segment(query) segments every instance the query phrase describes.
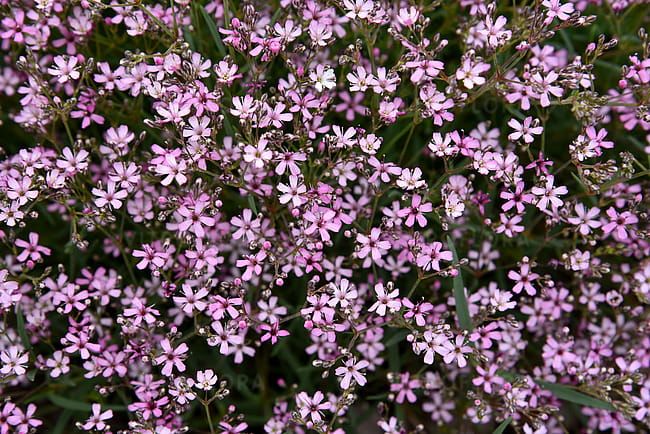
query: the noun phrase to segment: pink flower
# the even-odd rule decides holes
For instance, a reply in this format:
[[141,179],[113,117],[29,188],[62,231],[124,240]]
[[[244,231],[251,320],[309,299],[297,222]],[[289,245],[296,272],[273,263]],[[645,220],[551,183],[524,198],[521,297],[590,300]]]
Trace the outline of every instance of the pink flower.
[[306,197],[304,196],[307,191],[306,186],[301,182],[297,176],[291,175],[289,177],[289,185],[279,183],[277,188],[282,194],[279,198],[280,204],[286,204],[291,202],[294,207],[298,207],[307,201]]
[[56,56],[53,60],[55,65],[48,68],[48,73],[57,78],[58,83],[64,84],[70,80],[76,80],[80,78],[80,73],[78,69],[78,59],[73,56]]
[[163,161],[155,166],[155,172],[160,175],[165,176],[161,182],[162,185],[167,186],[171,184],[174,180],[179,185],[184,185],[187,181],[187,177],[185,173],[187,169],[187,162],[183,159],[178,160],[173,154],[167,153],[164,157]]
[[275,345],[277,342],[279,337],[289,336],[289,332],[285,330],[279,329],[279,322],[275,322],[270,325],[266,324],[261,324],[260,329],[266,332],[260,338],[261,342],[265,342],[270,340],[272,345]]
[[560,86],[556,86],[552,84],[558,79],[559,75],[553,71],[549,71],[547,75],[543,77],[539,72],[535,73],[532,77],[534,88],[539,95],[540,103],[541,107],[547,107],[551,105],[550,100],[550,95],[560,98],[564,92]]
[[3,364],[0,368],[0,373],[6,375],[12,375],[21,376],[26,373],[26,366],[29,360],[29,356],[27,353],[23,353],[17,346],[11,346],[0,353],[0,360]]
[[536,290],[531,283],[541,276],[531,271],[531,265],[527,262],[527,258],[525,256],[524,261],[520,266],[520,271],[518,272],[511,269],[508,273],[508,278],[516,282],[515,286],[512,289],[513,292],[517,294],[524,290],[531,296],[536,295]]
[[411,206],[407,208],[402,208],[398,213],[398,217],[407,217],[405,223],[407,227],[412,227],[416,221],[420,227],[426,227],[427,221],[423,214],[431,212],[434,208],[430,202],[422,203],[422,197],[417,194],[413,194],[411,201]]
[[110,420],[113,416],[113,412],[109,409],[103,412],[101,410],[101,405],[97,403],[92,403],[92,414],[89,419],[80,427],[88,431],[92,430],[103,431],[111,428],[103,421]]
[[132,255],[137,258],[142,258],[135,267],[141,270],[147,268],[148,266],[153,269],[156,268],[161,268],[165,265],[167,257],[165,253],[158,251],[148,244],[143,244],[142,247],[143,250],[133,250]]
[[236,265],[238,267],[245,267],[245,270],[242,276],[243,281],[248,281],[252,279],[253,274],[260,275],[262,272],[263,266],[262,268],[263,263],[267,256],[266,252],[263,249],[254,255],[245,255],[243,259],[237,260]]
[[198,118],[195,116],[193,116],[188,119],[189,126],[183,130],[183,136],[188,138],[189,142],[197,142],[200,140],[206,139],[211,136],[212,130],[209,126],[210,125],[210,121],[209,117],[205,116]]
[[629,211],[626,211],[619,213],[612,207],[607,209],[606,213],[610,220],[610,221],[602,226],[602,231],[606,234],[614,233],[618,239],[625,240],[629,238],[628,231],[630,230],[627,226],[638,223],[638,219],[634,214]]
[[197,237],[202,238],[205,236],[205,231],[204,227],[211,227],[215,225],[215,220],[214,218],[204,214],[204,210],[208,204],[203,201],[197,201],[192,204],[184,204],[179,207],[177,211],[180,216],[183,220],[179,223],[178,227],[179,231],[184,232],[189,231],[195,234]]
[[243,211],[241,216],[233,217],[231,220],[231,224],[238,229],[233,233],[232,237],[236,240],[241,238],[245,235],[249,242],[254,240],[256,236],[256,230],[262,226],[258,218],[253,219],[253,215],[250,209],[246,208]]
[[577,203],[574,210],[577,216],[567,218],[568,222],[576,226],[579,233],[586,236],[590,234],[592,230],[601,226],[601,222],[595,219],[601,211],[595,207],[588,209],[581,203]]
[[21,239],[17,239],[15,242],[15,246],[24,250],[15,258],[19,261],[24,262],[30,260],[36,262],[40,261],[44,255],[48,257],[51,253],[51,249],[43,246],[39,245],[39,234],[34,232],[30,232],[28,237],[29,241],[25,241]]
[[243,344],[243,339],[241,335],[236,334],[234,330],[228,327],[224,327],[222,322],[217,320],[212,322],[211,326],[214,332],[208,339],[208,345],[213,346],[219,346],[220,353],[225,355],[229,353],[231,346],[235,346]]
[[149,324],[153,324],[156,320],[156,316],[160,316],[160,312],[151,306],[146,306],[143,301],[138,298],[134,298],[131,303],[132,307],[124,310],[124,315],[127,317],[134,317],[133,322],[134,326],[139,326],[143,322]]
[[487,370],[477,365],[476,370],[479,375],[472,380],[472,384],[476,386],[482,386],[484,391],[489,394],[493,394],[493,387],[503,385],[504,381],[503,379],[497,375],[498,366],[494,364],[490,364]]
[[117,185],[115,182],[111,181],[107,185],[107,190],[97,189],[99,188],[93,188],[92,193],[97,197],[94,202],[97,207],[102,208],[106,206],[110,208],[116,209],[120,209],[122,205],[122,201],[128,196],[128,191],[125,189],[121,189],[116,191]]
[[357,66],[354,71],[347,74],[346,78],[350,84],[350,88],[349,88],[351,92],[365,92],[374,80],[372,74],[368,73],[363,66]]
[[241,422],[233,425],[224,421],[219,423],[219,429],[221,430],[220,434],[237,434],[244,433],[248,426],[245,422]]
[[427,271],[431,270],[440,271],[440,260],[448,261],[452,261],[453,256],[451,251],[442,250],[443,246],[441,242],[432,242],[434,243],[422,245],[420,253],[417,257],[417,265]]
[[324,396],[322,392],[318,391],[314,393],[313,397],[309,397],[304,391],[297,394],[296,401],[300,415],[303,418],[309,417],[312,421],[317,423],[322,420],[322,411],[328,410],[332,407],[328,401],[324,401]]
[[369,312],[376,312],[376,314],[382,317],[386,315],[387,311],[393,312],[398,311],[401,307],[401,302],[399,299],[399,289],[393,289],[392,285],[390,284],[385,288],[381,282],[375,285],[374,289],[377,299],[377,301],[369,308]]
[[442,345],[444,349],[442,354],[444,362],[447,364],[449,364],[455,361],[457,362],[459,368],[463,368],[467,366],[467,362],[465,354],[469,354],[473,351],[471,347],[465,344],[465,337],[461,335],[457,335],[453,343],[450,341],[445,341]]
[[400,374],[399,381],[390,385],[390,392],[397,392],[395,398],[395,402],[401,404],[405,402],[405,400],[410,403],[414,403],[417,401],[417,397],[413,391],[414,390],[421,387],[421,383],[419,379],[415,378],[411,379],[409,372],[405,372]]
[[543,6],[547,8],[545,24],[547,25],[551,23],[556,16],[560,21],[565,21],[569,19],[574,10],[574,5],[570,2],[563,4],[560,3],[560,0],[544,0],[542,3]]
[[525,228],[524,226],[519,224],[524,219],[519,215],[515,215],[511,217],[503,213],[499,215],[501,224],[496,227],[495,232],[505,234],[507,237],[512,238],[516,236],[516,234],[524,232]]
[[[260,125],[262,127],[266,127],[271,125],[277,128],[282,128],[284,122],[292,121],[293,115],[290,113],[286,113],[284,112],[286,105],[282,103],[277,103],[273,108],[265,104],[265,115],[262,119]],[[260,152],[264,152],[261,149]],[[259,149],[259,143],[258,146]]]
[[14,427],[17,433],[22,434],[26,434],[35,428],[40,426],[44,423],[42,421],[33,417],[33,416],[37,409],[36,405],[29,403],[27,409],[24,413],[20,408],[16,407],[13,415],[7,418],[7,422]]
[[514,129],[514,132],[508,135],[508,140],[515,141],[523,138],[524,143],[528,144],[534,141],[533,135],[538,135],[542,134],[543,130],[543,126],[538,126],[538,120],[533,118],[529,116],[524,119],[523,123],[521,123],[514,118],[510,119],[508,123],[509,126]]
[[208,289],[201,287],[195,294],[189,285],[183,284],[182,286],[183,296],[174,296],[173,301],[181,306],[183,311],[188,315],[192,315],[195,310],[199,312],[203,311],[207,307],[207,303],[201,300],[209,294]]
[[357,256],[361,259],[368,257],[367,262],[370,257],[374,263],[380,261],[382,256],[387,253],[391,246],[390,242],[381,240],[381,228],[372,228],[369,236],[358,234],[356,240],[359,246],[359,250],[357,252]]
[[434,332],[430,330],[426,330],[423,334],[424,341],[418,342],[414,345],[417,355],[424,351],[424,363],[429,365],[433,364],[435,354],[437,353],[441,355],[447,354],[445,343],[449,341],[443,333]]
[[504,211],[508,211],[514,207],[518,213],[522,213],[525,209],[525,204],[533,202],[534,196],[528,193],[524,193],[525,186],[523,181],[521,181],[516,184],[514,192],[508,191],[502,191],[499,196],[507,201],[500,207]]
[[465,57],[462,62],[460,67],[457,70],[455,75],[457,80],[461,81],[464,87],[468,89],[472,89],[476,86],[483,85],[487,80],[480,74],[482,74],[490,69],[490,65],[479,61],[475,62],[469,57]]
[[343,390],[350,388],[353,380],[360,386],[364,386],[367,381],[364,375],[361,371],[369,366],[369,362],[365,360],[357,361],[352,357],[344,362],[344,366],[336,368],[335,374],[340,377],[340,386]]
[[166,376],[171,376],[173,368],[175,368],[180,372],[184,372],[186,367],[183,361],[186,357],[185,354],[190,350],[186,343],[181,343],[178,347],[172,348],[170,341],[166,338],[160,344],[163,350],[162,354],[155,358],[156,365],[164,365],[161,371],[162,374]]
[[421,327],[425,326],[426,322],[426,317],[434,308],[433,304],[426,302],[420,302],[413,304],[408,298],[404,297],[401,301],[402,305],[406,308],[406,312],[404,315],[404,319],[409,319],[414,318],[417,325]]
[[559,197],[568,193],[568,189],[564,186],[554,187],[554,176],[550,175],[546,177],[544,188],[535,186],[531,190],[532,193],[539,197],[536,204],[537,208],[543,211],[547,210],[549,203],[553,209],[560,208],[564,203]]
[[244,149],[243,159],[248,163],[252,163],[253,166],[259,169],[264,167],[266,163],[270,161],[273,157],[273,151],[266,149],[266,147],[268,142],[264,139],[260,139],[256,146],[246,145]]

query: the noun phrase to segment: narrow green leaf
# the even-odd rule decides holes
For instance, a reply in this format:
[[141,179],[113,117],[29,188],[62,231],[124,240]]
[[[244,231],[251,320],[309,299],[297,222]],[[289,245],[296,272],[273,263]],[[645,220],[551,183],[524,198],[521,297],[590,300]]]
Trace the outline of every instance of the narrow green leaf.
[[54,428],[52,431],[52,434],[63,434],[72,416],[73,412],[69,409],[65,409],[60,415]]
[[621,69],[621,66],[615,63],[614,63],[600,59],[596,60],[595,61],[595,65],[609,70],[613,72],[620,73]]
[[511,372],[500,370],[499,371],[498,369],[497,374],[504,379],[509,382],[513,382],[516,380],[517,376],[517,374]]
[[[397,345],[394,345],[387,348],[388,354],[389,369],[393,372],[401,372],[401,367],[402,355]],[[401,420],[405,419],[405,409],[403,405],[399,405],[395,407],[395,409],[397,418]]]
[[[55,394],[49,394],[48,398],[52,403],[62,408],[70,410],[88,412],[92,410],[92,405],[90,403],[79,401],[65,397],[60,396]],[[121,405],[105,404],[101,404],[102,409],[109,409],[117,411],[126,411],[126,407]]]
[[536,381],[543,388],[553,393],[557,398],[583,406],[598,408],[610,411],[614,411],[616,410],[613,405],[600,399],[590,396],[579,391],[575,388],[570,386],[547,382],[545,381]]
[[226,55],[226,50],[222,40],[220,36],[216,25],[214,21],[204,8],[201,8],[201,12],[210,32],[211,35],[216,45],[220,55],[224,58]]
[[278,8],[272,17],[269,26],[272,27],[277,21],[277,20],[282,12],[283,12],[283,8]]
[[15,314],[16,314],[16,318],[18,333],[21,339],[22,343],[26,350],[31,350],[31,343],[27,334],[25,326],[25,320],[19,305],[17,304]]
[[86,411],[91,411],[92,407],[90,403],[83,402],[74,400],[57,395],[53,394],[49,394],[48,398],[52,403],[62,408],[70,410],[88,412]]
[[494,434],[502,434],[510,423],[512,422],[512,418],[510,417],[505,420],[497,427],[493,433]]
[[183,30],[184,38],[188,43],[192,51],[196,51],[197,47],[191,32],[186,28]]
[[254,199],[252,195],[249,195],[248,198],[248,202],[249,206],[256,216],[258,214],[258,210]]
[[229,118],[229,114],[224,112],[223,121],[223,125],[226,132],[228,136],[232,137],[234,139],[236,134],[234,129]]
[[[453,291],[458,319],[461,328],[465,330],[471,331],[473,327],[469,311],[467,298],[465,292],[465,286],[463,281],[461,268],[459,266],[458,273],[453,279]],[[457,252],[450,236],[447,236],[447,243],[453,255],[454,263],[458,264],[459,260]]]
[[32,370],[28,371],[27,374],[26,374],[29,381],[33,382],[38,372],[37,368]]
[[382,152],[387,153],[398,141],[400,139],[408,133],[410,129],[410,123],[409,123],[403,127],[400,131],[393,135],[393,136],[390,141],[388,141],[386,145],[383,147]]
[[559,30],[559,33],[564,42],[567,49],[572,58],[575,55],[576,51],[570,37],[569,36],[566,30]]
[[406,337],[410,332],[411,331],[402,330],[398,331],[391,337],[386,341],[385,345],[387,348],[398,344],[406,339]]

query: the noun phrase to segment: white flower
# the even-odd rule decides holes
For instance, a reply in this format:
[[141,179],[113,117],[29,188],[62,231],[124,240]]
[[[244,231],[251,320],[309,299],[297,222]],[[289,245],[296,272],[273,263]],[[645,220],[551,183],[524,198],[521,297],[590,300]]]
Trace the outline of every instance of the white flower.
[[204,371],[198,371],[196,375],[196,383],[193,385],[198,389],[208,391],[212,389],[217,382],[218,378],[214,373],[213,369],[208,369]]
[[333,69],[327,66],[321,65],[317,65],[316,70],[310,73],[310,79],[314,82],[314,86],[318,92],[322,92],[325,89],[331,89],[335,87],[336,83],[336,79],[335,74]]

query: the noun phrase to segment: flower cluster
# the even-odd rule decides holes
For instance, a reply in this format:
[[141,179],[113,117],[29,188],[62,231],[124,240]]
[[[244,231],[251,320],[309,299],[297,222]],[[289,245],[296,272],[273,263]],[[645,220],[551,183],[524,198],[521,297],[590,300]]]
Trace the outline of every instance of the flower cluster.
[[185,432],[299,434],[466,432],[487,433],[645,432],[650,425],[650,157],[650,38],[645,31],[650,9],[644,0],[557,0],[501,2],[486,0],[170,0],[0,0],[1,74],[0,235],[0,433],[67,432],[174,434]]

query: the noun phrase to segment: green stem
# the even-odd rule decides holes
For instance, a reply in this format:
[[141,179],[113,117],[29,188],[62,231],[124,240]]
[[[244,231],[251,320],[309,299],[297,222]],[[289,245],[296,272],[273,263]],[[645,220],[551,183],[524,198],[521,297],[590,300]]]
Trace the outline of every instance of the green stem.
[[409,133],[404,143],[399,159],[399,163],[401,166],[403,158],[406,154],[406,151],[413,135],[416,124],[415,119],[413,119],[409,132]]
[[206,414],[206,418],[207,418],[210,431],[211,434],[215,434],[215,432],[213,424],[211,417],[209,406],[209,404],[203,401],[202,400],[202,404],[204,408]]

